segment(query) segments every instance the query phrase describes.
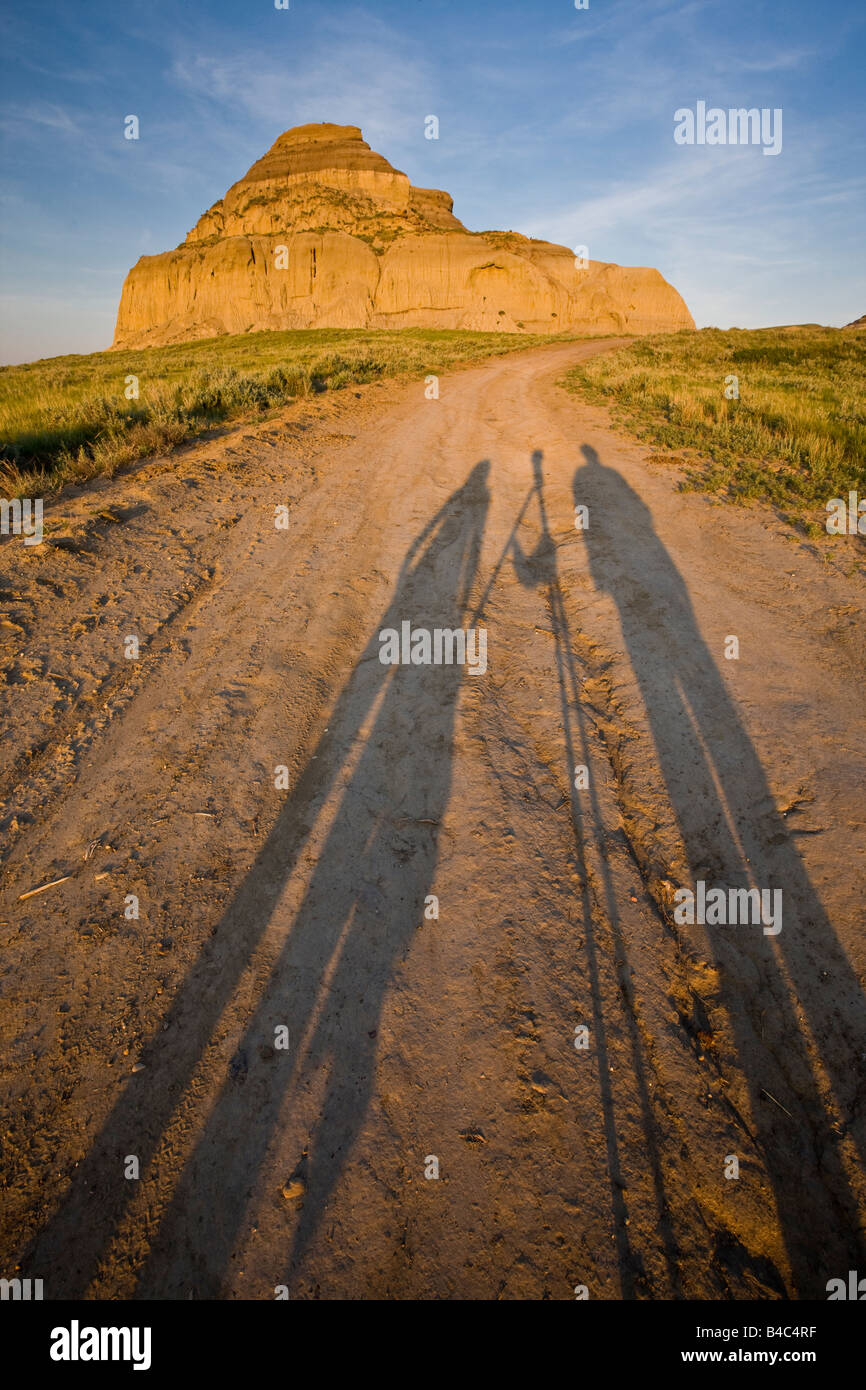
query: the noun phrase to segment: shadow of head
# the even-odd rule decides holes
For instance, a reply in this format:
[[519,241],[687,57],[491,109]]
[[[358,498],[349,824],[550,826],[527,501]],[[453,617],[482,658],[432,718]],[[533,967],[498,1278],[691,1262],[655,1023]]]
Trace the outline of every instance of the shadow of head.
[[485,485],[489,477],[491,464],[489,460],[482,460],[471,471],[465,485],[467,488],[476,485]]
[[462,500],[478,504],[486,503],[489,499],[488,484],[491,466],[490,461],[485,459],[474,466],[468,475],[464,484],[454,493],[452,501],[456,502]]

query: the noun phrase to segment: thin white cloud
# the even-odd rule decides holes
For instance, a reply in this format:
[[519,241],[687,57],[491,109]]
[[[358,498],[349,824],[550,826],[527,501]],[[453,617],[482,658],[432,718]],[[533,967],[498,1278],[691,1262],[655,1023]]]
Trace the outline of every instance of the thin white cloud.
[[65,108],[55,104],[45,103],[21,107],[7,107],[0,118],[0,130],[13,137],[23,131],[46,128],[78,138],[82,132],[81,122],[73,118]]
[[727,57],[723,63],[727,70],[737,69],[743,72],[763,72],[788,71],[802,66],[815,60],[817,53],[816,47],[781,50],[776,48],[761,55]]
[[532,219],[521,228],[529,235],[566,237],[568,242],[582,232],[582,240],[635,224],[658,226],[661,221],[676,221],[682,226],[697,221],[707,225],[707,196],[713,204],[733,208],[732,199],[741,200],[747,190],[753,191],[760,186],[761,168],[755,159],[736,158],[725,165],[721,159],[692,159],[696,151],[683,149],[683,156],[658,167],[638,181],[621,181],[606,192],[585,198],[546,217]]
[[322,121],[358,125],[374,148],[402,148],[417,137],[438,82],[434,70],[415,44],[394,33],[383,21],[368,15],[337,21],[324,18],[320,39],[299,64],[295,52],[247,48],[232,52],[220,46],[209,52],[185,44],[174,53],[169,76],[185,93],[217,109],[222,124],[225,112],[240,107],[246,115],[277,134],[294,125]]
[[[745,326],[786,319],[785,304],[808,296],[830,279],[853,282],[854,246],[832,266],[822,265],[822,243],[839,244],[847,235],[851,204],[862,197],[862,180],[855,176],[844,182],[823,172],[820,146],[814,145],[786,164],[783,155],[770,162],[756,149],[685,149],[634,180],[625,180],[546,216],[527,219],[518,230],[570,246],[588,244],[592,258],[655,265],[679,289],[699,325],[711,322],[737,322]],[[814,321],[815,310],[792,316],[798,321]]]

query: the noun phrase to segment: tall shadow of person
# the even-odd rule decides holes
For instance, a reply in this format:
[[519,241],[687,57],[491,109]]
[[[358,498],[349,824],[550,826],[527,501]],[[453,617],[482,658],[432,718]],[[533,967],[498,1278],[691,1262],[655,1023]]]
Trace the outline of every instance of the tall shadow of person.
[[[299,1266],[362,1126],[373,1087],[381,1007],[395,967],[421,923],[437,859],[439,829],[450,795],[452,738],[458,694],[466,669],[458,665],[381,665],[380,633],[410,620],[413,628],[456,629],[463,625],[477,568],[487,502],[487,465],[482,463],[413,544],[402,568],[391,604],[377,625],[329,728],[344,771],[359,739],[363,745],[339,797],[339,804],[282,950],[235,1054],[242,1068],[256,1067],[243,1083],[228,1075],[165,1215],[139,1285],[139,1295],[165,1297],[188,1284],[191,1269],[199,1296],[217,1295],[271,1138],[286,1127],[291,1083],[326,1076],[321,1110],[297,1157],[297,1182],[304,1190],[290,1262]],[[298,825],[289,801],[254,871],[267,874],[297,857]],[[292,1059],[257,1060],[279,1024],[286,1024],[297,1049]],[[230,911],[243,921],[244,893]]]
[[[782,888],[784,925],[776,937],[765,935],[760,925],[706,926],[720,977],[721,1001],[727,1013],[773,1191],[796,1291],[800,1297],[825,1297],[826,1279],[864,1265],[862,1222],[840,1157],[840,1138],[847,1130],[863,1158],[864,1134],[851,1121],[859,1063],[866,1041],[862,992],[774,800],[760,762],[697,623],[684,582],[653,527],[649,510],[616,470],[603,465],[594,449],[582,446],[586,462],[573,476],[574,502],[590,507],[585,535],[594,584],[614,598],[630,660],[641,691],[661,773],[693,878],[727,887]],[[839,1124],[829,1112],[815,1064],[822,1066],[842,1119]],[[811,1041],[797,1020],[791,990],[805,1013]],[[738,1259],[720,1235],[719,1259]]]
[[[395,966],[419,927],[437,859],[439,826],[449,800],[455,707],[466,668],[460,665],[382,665],[380,632],[409,620],[414,628],[459,628],[466,623],[489,502],[487,461],[478,464],[413,542],[404,560],[391,602],[375,627],[329,718],[329,726],[300,773],[270,835],[195,966],[182,984],[166,1018],[146,1097],[135,1087],[120,1098],[83,1164],[65,1206],[37,1244],[34,1258],[74,1261],[62,1285],[66,1296],[85,1293],[124,1214],[125,1186],[105,1177],[105,1156],[134,1152],[140,1156],[142,1178],[169,1126],[180,1094],[185,1091],[262,935],[276,910],[329,795],[336,810],[286,938],[155,1232],[138,1240],[148,1252],[139,1273],[137,1297],[217,1297],[270,1144],[301,1079],[326,1076],[322,1109],[298,1156],[298,1182],[306,1187],[292,1254],[297,1263],[310,1243],[364,1120],[373,1084],[379,1016]],[[276,1027],[289,1028],[289,1052],[274,1050]]]

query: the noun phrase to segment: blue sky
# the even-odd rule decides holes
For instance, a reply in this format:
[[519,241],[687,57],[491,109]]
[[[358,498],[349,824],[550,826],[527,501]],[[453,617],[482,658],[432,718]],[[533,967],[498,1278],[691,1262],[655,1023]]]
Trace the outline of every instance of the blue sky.
[[[265,0],[29,0],[3,8],[0,100],[0,362],[12,362],[109,346],[123,277],[138,257],[176,247],[203,212],[291,125],[323,120],[360,125],[368,142],[419,185],[448,189],[459,216],[470,229],[509,228],[574,246],[585,243],[594,259],[655,266],[681,291],[699,325],[754,326],[796,322],[844,323],[866,312],[864,112],[866,9],[862,0],[595,0],[579,11],[572,0],[292,0],[288,12]],[[679,146],[673,141],[674,111],[703,99],[709,106],[783,109],[783,150],[775,158],[752,146]],[[127,114],[140,118],[139,141],[122,138]],[[438,115],[440,139],[424,139],[424,118]]]

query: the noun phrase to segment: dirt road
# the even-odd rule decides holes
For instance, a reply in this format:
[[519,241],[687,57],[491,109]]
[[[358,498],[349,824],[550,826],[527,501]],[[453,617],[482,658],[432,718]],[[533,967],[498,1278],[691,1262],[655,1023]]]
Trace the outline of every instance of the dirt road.
[[[45,1278],[45,1296],[168,1298],[478,1298],[825,1297],[826,1280],[865,1268],[866,1148],[862,584],[763,509],[740,511],[676,489],[677,476],[556,385],[565,368],[605,342],[533,350],[443,377],[433,401],[420,383],[340,393],[289,409],[279,421],[219,435],[57,504],[43,546],[8,539],[0,552],[6,626],[2,820],[4,1273]],[[783,891],[783,928],[675,922],[674,893],[699,883]],[[488,666],[382,664],[379,633],[412,629],[485,628]]]

